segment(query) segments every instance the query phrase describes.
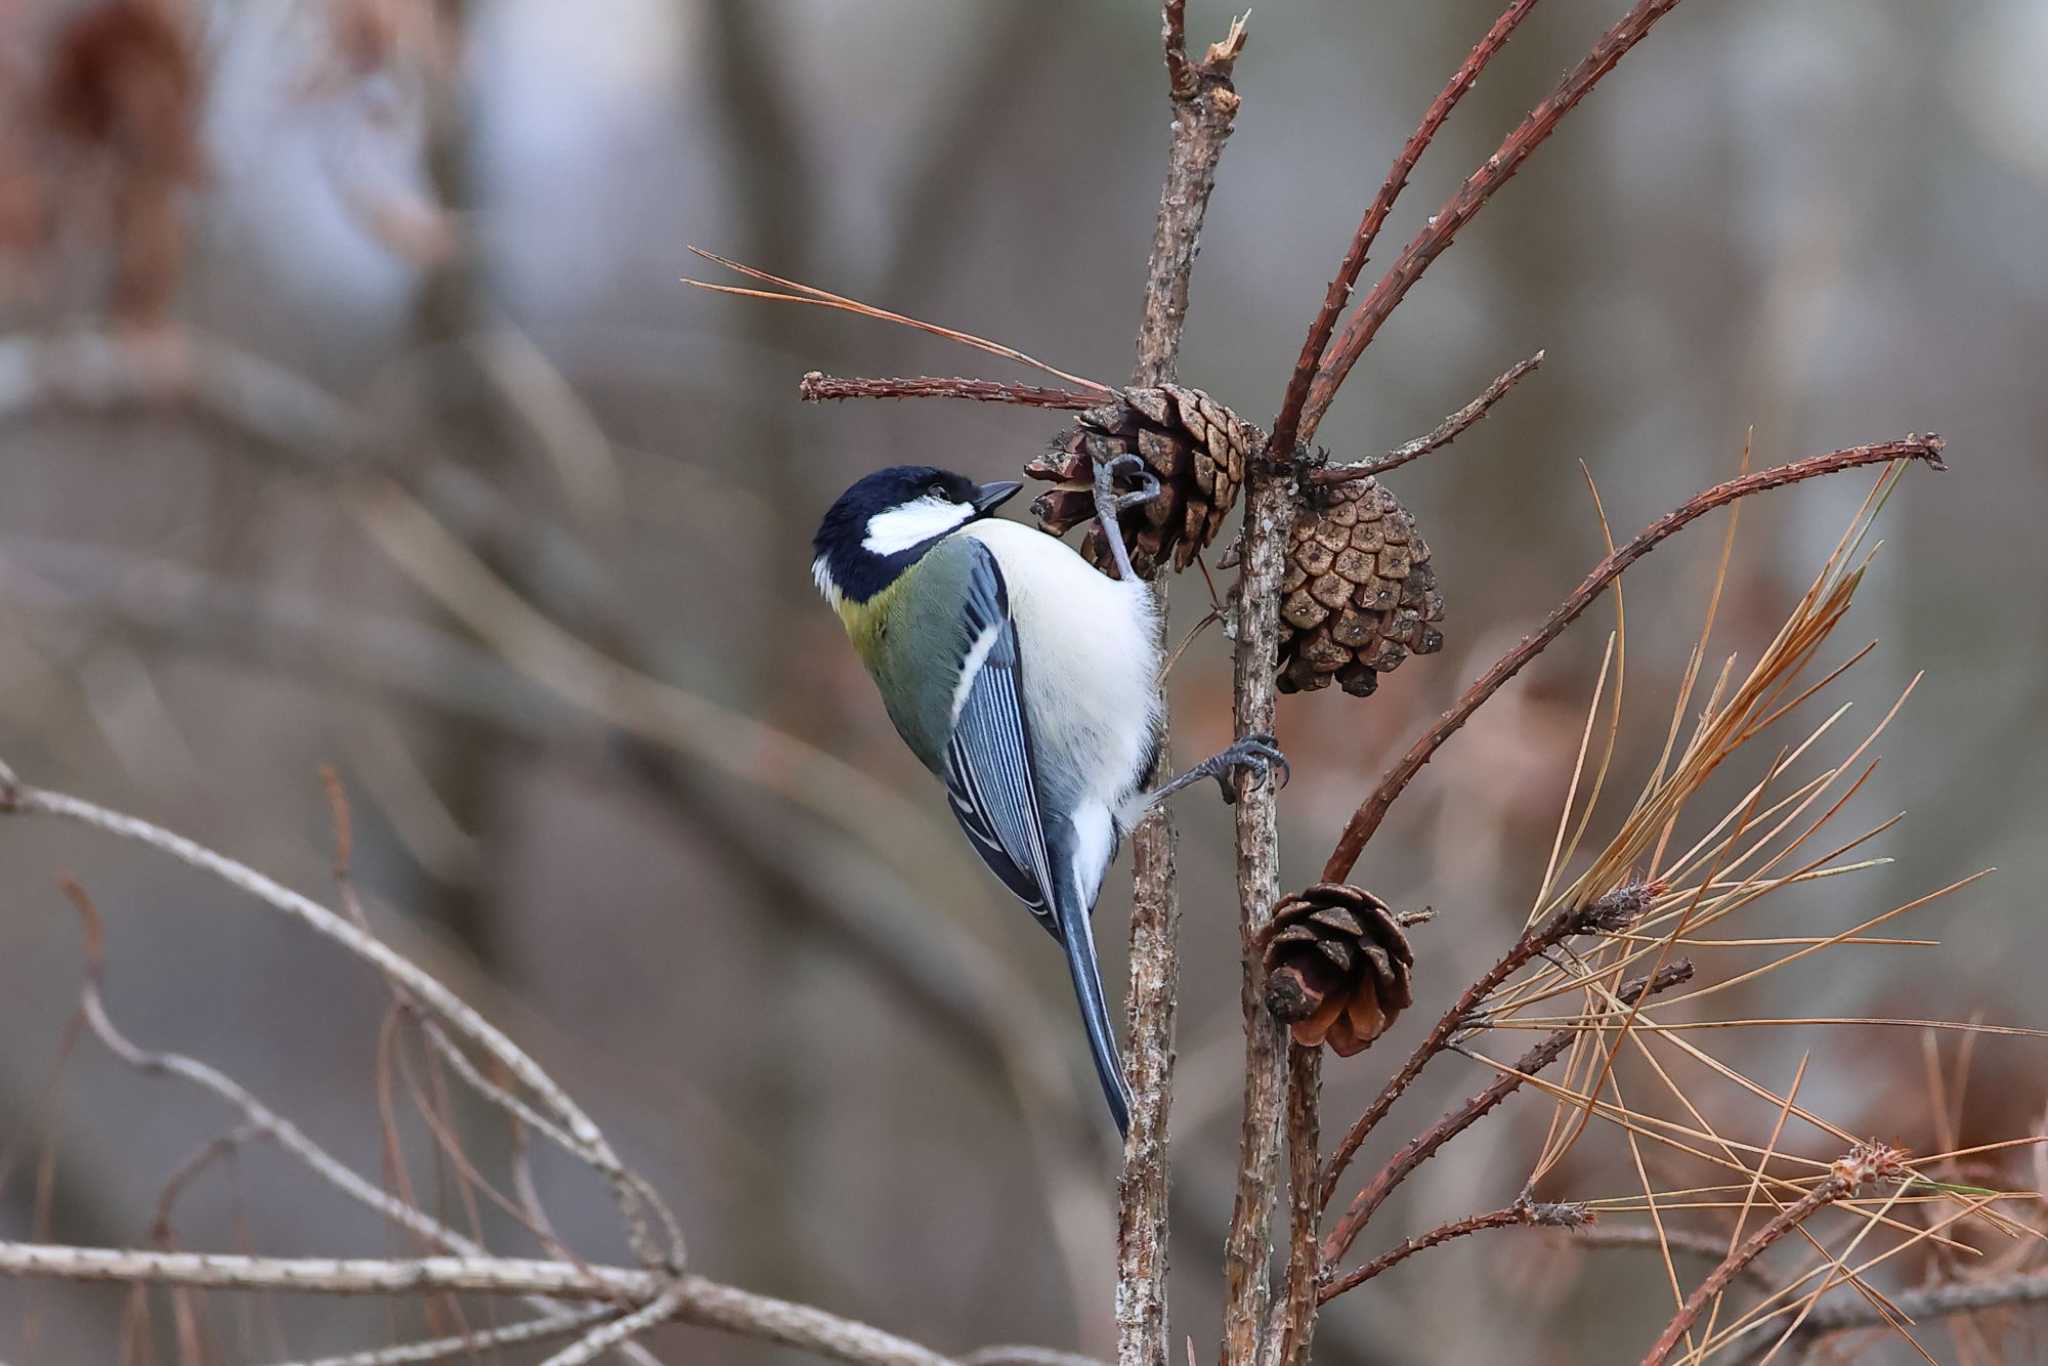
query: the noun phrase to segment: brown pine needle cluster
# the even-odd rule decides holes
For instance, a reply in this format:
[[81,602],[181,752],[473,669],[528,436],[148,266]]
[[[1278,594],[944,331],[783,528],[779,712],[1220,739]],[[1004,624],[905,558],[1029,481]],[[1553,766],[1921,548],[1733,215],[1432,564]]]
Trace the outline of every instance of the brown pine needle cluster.
[[[2017,1156],[2043,1138],[1918,1156],[1882,1150],[1797,1102],[1804,1069],[1782,1088],[1748,1076],[1705,1046],[1715,1030],[1912,1025],[2045,1037],[2009,1026],[1873,1019],[1748,1019],[1712,1013],[1735,992],[1801,961],[1852,947],[1921,948],[1934,940],[1893,936],[1884,927],[1984,876],[1981,872],[1824,934],[1788,934],[1770,899],[1786,888],[1862,873],[1886,862],[1863,851],[1901,817],[1844,835],[1833,826],[1877,766],[1870,749],[1898,714],[1903,695],[1838,759],[1817,759],[1850,710],[1830,698],[1871,645],[1828,667],[1822,662],[1871,561],[1870,525],[1901,472],[1889,466],[1778,632],[1747,668],[1730,656],[1707,678],[1708,641],[1726,580],[1735,527],[1732,519],[1701,635],[1684,671],[1660,755],[1614,835],[1569,879],[1610,773],[1622,711],[1625,613],[1610,644],[1530,929],[1619,893],[1638,898],[1641,912],[1621,931],[1556,945],[1481,999],[1458,1050],[1553,1100],[1553,1116],[1525,1188],[1556,1200],[1580,1194],[1555,1188],[1595,1119],[1622,1139],[1636,1192],[1581,1201],[1589,1216],[1645,1216],[1672,1288],[1674,1325],[1645,1361],[1761,1360],[1800,1331],[1829,1292],[1859,1296],[1874,1321],[1913,1341],[1908,1321],[1871,1282],[1875,1269],[1939,1250],[1965,1279],[1972,1261],[2006,1270],[2048,1262],[2039,1195],[1952,1180],[1964,1160],[1985,1180],[2005,1174],[1992,1155]],[[1486,1030],[1572,1031],[1560,1076],[1523,1073],[1472,1037]],[[1746,761],[1762,739],[1770,756],[1728,809],[1702,819],[1694,801],[1715,774]],[[1683,956],[1700,964],[1689,990],[1622,999],[1619,982],[1661,969]],[[1723,1238],[1724,1261],[1706,1281],[1672,1255],[1674,1239]],[[1752,1294],[1754,1265],[1778,1242],[1802,1251],[1804,1269],[1770,1260],[1771,1293]],[[2004,1241],[2016,1255],[1988,1258],[1972,1237]],[[1730,1127],[1746,1111],[1748,1132]]]

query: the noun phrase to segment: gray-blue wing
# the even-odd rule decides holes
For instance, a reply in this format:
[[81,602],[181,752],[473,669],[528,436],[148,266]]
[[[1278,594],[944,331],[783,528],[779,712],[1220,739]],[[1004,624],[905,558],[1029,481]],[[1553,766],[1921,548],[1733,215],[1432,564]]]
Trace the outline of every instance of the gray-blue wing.
[[994,556],[978,544],[963,620],[968,674],[963,674],[964,693],[945,754],[944,774],[953,813],[983,861],[1057,939],[1063,937],[1053,901],[1054,884],[1036,778],[1029,720],[1023,706],[1022,666],[1014,621],[1009,614],[1006,588]]

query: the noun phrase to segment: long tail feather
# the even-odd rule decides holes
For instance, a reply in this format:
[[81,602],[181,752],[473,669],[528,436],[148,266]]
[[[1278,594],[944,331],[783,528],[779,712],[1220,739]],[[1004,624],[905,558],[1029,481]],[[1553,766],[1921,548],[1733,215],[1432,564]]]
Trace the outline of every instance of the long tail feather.
[[1129,1089],[1124,1077],[1114,1033],[1107,1010],[1092,935],[1092,924],[1087,906],[1075,904],[1078,898],[1062,895],[1059,908],[1060,934],[1097,1074],[1121,1137],[1129,1134]]

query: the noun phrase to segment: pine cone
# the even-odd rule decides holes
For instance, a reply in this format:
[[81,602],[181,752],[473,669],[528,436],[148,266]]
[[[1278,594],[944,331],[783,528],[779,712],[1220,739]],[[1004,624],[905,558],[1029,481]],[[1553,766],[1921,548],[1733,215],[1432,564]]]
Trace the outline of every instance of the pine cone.
[[[1161,482],[1161,496],[1124,512],[1122,521],[1134,568],[1141,577],[1151,579],[1170,554],[1174,568],[1181,571],[1212,541],[1237,498],[1248,458],[1263,441],[1263,434],[1202,391],[1175,385],[1122,390],[1118,400],[1081,413],[1075,426],[1058,435],[1050,451],[1025,466],[1026,476],[1054,483],[1033,504],[1043,529],[1057,536],[1094,517],[1092,486],[1096,462],[1137,453]],[[1080,552],[1105,573],[1114,573],[1107,544],[1099,527],[1090,529]]]
[[1290,1025],[1294,1042],[1307,1048],[1327,1044],[1340,1056],[1348,1057],[1366,1048],[1412,1003],[1411,972],[1414,956],[1403,931],[1390,909],[1370,892],[1350,884],[1318,883],[1281,900],[1265,933],[1266,1005],[1272,1016]]
[[1375,690],[1378,674],[1398,666],[1409,653],[1426,654],[1440,650],[1444,638],[1434,624],[1443,618],[1444,606],[1426,544],[1416,532],[1412,517],[1378,481],[1368,478],[1328,486],[1292,529],[1282,590],[1279,690],[1284,693],[1318,690],[1335,678],[1349,694],[1366,697]]

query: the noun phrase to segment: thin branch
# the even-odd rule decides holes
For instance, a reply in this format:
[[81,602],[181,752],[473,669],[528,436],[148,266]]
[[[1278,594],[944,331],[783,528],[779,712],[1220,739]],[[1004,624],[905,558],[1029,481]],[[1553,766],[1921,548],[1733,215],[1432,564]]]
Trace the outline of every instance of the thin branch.
[[1102,1366],[1098,1360],[1083,1354],[1029,1345],[997,1344],[973,1350],[957,1358],[957,1366]]
[[651,1303],[669,1287],[676,1293],[671,1320],[799,1349],[858,1366],[950,1366],[946,1358],[905,1339],[819,1309],[749,1292],[690,1273],[666,1283],[659,1274],[639,1269],[496,1257],[437,1257],[417,1259],[259,1257],[239,1254],[158,1252],[0,1241],[0,1277],[31,1277],[118,1284],[164,1284],[217,1289],[343,1295],[417,1295],[443,1291],[495,1295],[543,1295],[566,1299],[607,1300],[635,1306]]
[[1633,539],[1605,557],[1539,627],[1488,669],[1386,775],[1351,817],[1325,866],[1322,881],[1343,881],[1396,799],[1432,756],[1495,692],[1547,647],[1631,565],[1677,531],[1708,512],[1757,493],[1860,466],[1897,460],[1922,460],[1935,470],[1946,470],[1941,437],[1915,434],[1898,441],[1851,447],[1740,476],[1706,489],[1650,524]]
[[707,291],[769,301],[814,305],[900,325],[956,342],[1027,366],[1084,388],[1100,388],[1105,400],[1111,391],[1093,381],[1057,368],[1013,348],[968,333],[887,310],[751,267],[690,245],[690,253],[748,277],[794,292],[785,293],[710,283],[686,278],[681,282]]
[[[1564,1027],[1552,1033],[1517,1060],[1514,1072],[1502,1074],[1462,1104],[1454,1108],[1396,1152],[1354,1198],[1323,1246],[1324,1264],[1333,1265],[1343,1257],[1380,1206],[1409,1175],[1444,1146],[1519,1089],[1526,1079],[1539,1073],[1561,1057],[1584,1032],[1578,1027]],[[1638,978],[1623,984],[1616,996],[1628,1005],[1690,981],[1695,969],[1688,959],[1666,965],[1648,980]]]
[[1907,1174],[1899,1151],[1875,1144],[1862,1145],[1834,1164],[1829,1174],[1799,1200],[1790,1204],[1729,1255],[1685,1301],[1644,1357],[1641,1366],[1661,1366],[1708,1304],[1725,1291],[1730,1282],[1769,1246],[1825,1206],[1852,1196],[1870,1181],[1896,1179]]
[[[1179,972],[1175,835],[1169,807],[1162,803],[1146,814],[1132,834],[1133,904],[1130,928],[1127,1075],[1132,1091],[1130,1128],[1118,1191],[1117,1286],[1115,1301],[1119,1366],[1170,1366],[1171,1348],[1167,1320],[1168,1244],[1168,1132]],[[1173,118],[1170,147],[1147,265],[1133,384],[1157,385],[1173,379],[1188,302],[1190,276],[1217,168],[1240,102],[1230,77],[1245,38],[1241,20],[1197,63],[1186,57],[1183,0],[1163,0],[1162,31]],[[1162,649],[1166,642],[1166,588],[1163,576],[1151,585]],[[1169,739],[1162,731],[1152,782],[1171,771]]]
[[[1568,1245],[1603,1250],[1655,1250],[1681,1253],[1718,1263],[1728,1254],[1727,1240],[1717,1235],[1679,1229],[1599,1224],[1576,1230],[1568,1241]],[[1767,1292],[1776,1289],[1775,1281],[1762,1270],[1753,1265],[1741,1269],[1741,1277],[1753,1281],[1756,1288]]]
[[607,1304],[509,1324],[491,1329],[345,1354],[278,1364],[282,1366],[412,1366],[473,1354],[485,1349],[533,1343],[578,1332],[616,1317],[617,1311]]
[[682,1286],[671,1285],[644,1306],[591,1330],[576,1342],[547,1358],[541,1366],[585,1366],[612,1348],[629,1342],[642,1332],[675,1316],[682,1302]]
[[1521,1226],[1579,1228],[1593,1218],[1584,1205],[1540,1203],[1525,1200],[1501,1209],[1453,1221],[1409,1239],[1319,1290],[1319,1301],[1325,1303],[1373,1279],[1417,1253],[1464,1236],[1494,1228]]
[[816,370],[805,374],[799,384],[799,399],[812,403],[850,399],[948,398],[1066,410],[1083,410],[1101,405],[1108,397],[1103,392],[1039,386],[988,380],[929,376],[858,378],[830,376]]
[[[1331,346],[1310,386],[1301,421],[1300,441],[1310,440],[1344,380],[1384,322],[1429,265],[1550,134],[1566,115],[1679,0],[1637,0],[1625,16],[1596,43],[1588,55],[1540,102],[1422,228],[1355,311]],[[1501,22],[1517,16],[1512,8]]]
[[[1320,1199],[1326,1208],[1344,1171],[1367,1137],[1434,1057],[1446,1050],[1490,995],[1516,972],[1548,950],[1576,935],[1625,928],[1645,908],[1647,889],[1640,884],[1622,888],[1584,907],[1566,907],[1526,933],[1485,973],[1462,993],[1346,1134],[1325,1165]],[[1340,1241],[1341,1227],[1326,1241],[1324,1262],[1333,1265],[1356,1233],[1355,1227]]]
[[1170,98],[1177,102],[1191,101],[1199,92],[1199,78],[1186,53],[1185,14],[1185,0],[1164,0],[1162,7],[1162,38],[1163,56],[1168,74]]
[[1322,1049],[1289,1045],[1288,1057],[1286,1135],[1290,1193],[1288,1258],[1282,1292],[1274,1303],[1263,1355],[1264,1366],[1304,1366],[1308,1360],[1323,1269],[1318,1233],[1322,1211],[1320,1196],[1320,1096]]
[[1301,415],[1332,334],[1386,218],[1417,162],[1454,108],[1534,6],[1537,0],[1513,0],[1452,76],[1426,110],[1420,123],[1399,151],[1382,185],[1366,210],[1305,339],[1273,427],[1275,451],[1290,451],[1298,440],[1306,441],[1314,430],[1301,431]]
[[555,1298],[640,1303],[657,1293],[658,1278],[653,1272],[614,1266],[580,1266],[567,1262],[485,1256],[444,1256],[410,1259],[311,1257],[291,1258],[219,1253],[154,1251],[0,1241],[0,1276],[127,1284],[143,1283],[219,1289],[341,1295],[422,1295],[440,1291],[498,1295],[544,1295]]
[[457,1234],[411,1203],[398,1199],[345,1164],[219,1069],[181,1054],[149,1052],[122,1035],[106,1011],[101,989],[104,972],[103,935],[98,911],[74,882],[63,884],[85,927],[85,979],[81,989],[81,1005],[86,1021],[104,1046],[125,1064],[146,1075],[171,1076],[210,1092],[242,1115],[246,1127],[268,1138],[323,1181],[392,1223],[435,1245],[469,1255],[480,1255],[484,1249]]
[[1326,466],[1311,473],[1310,482],[1320,487],[1382,475],[1451,443],[1466,430],[1486,416],[1491,408],[1524,377],[1539,367],[1547,352],[1539,351],[1494,379],[1480,395],[1448,417],[1433,430],[1377,457],[1354,463]]
[[40,814],[66,819],[148,846],[222,880],[264,904],[303,923],[378,969],[387,979],[405,988],[423,1007],[494,1058],[553,1111],[611,1185],[638,1252],[659,1259],[663,1256],[652,1239],[639,1206],[640,1193],[600,1130],[583,1109],[522,1049],[429,973],[334,912],[239,862],[148,822],[70,796],[24,785],[0,762],[0,814]]
[[[1894,1314],[1910,1321],[1981,1312],[2007,1306],[2048,1304],[2048,1270],[2022,1274],[1966,1281],[1897,1293],[1887,1297]],[[1879,1308],[1864,1299],[1842,1299],[1832,1304],[1815,1306],[1804,1321],[1789,1336],[1782,1347],[1794,1361],[1809,1344],[1832,1333],[1882,1325],[1888,1322]]]

